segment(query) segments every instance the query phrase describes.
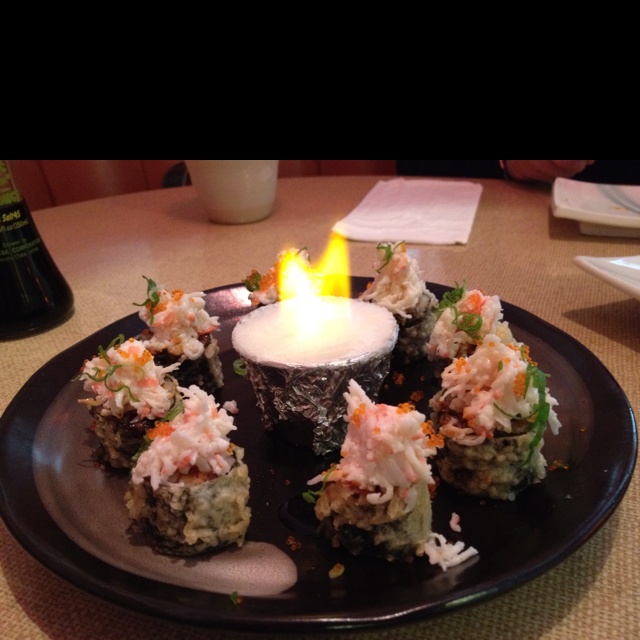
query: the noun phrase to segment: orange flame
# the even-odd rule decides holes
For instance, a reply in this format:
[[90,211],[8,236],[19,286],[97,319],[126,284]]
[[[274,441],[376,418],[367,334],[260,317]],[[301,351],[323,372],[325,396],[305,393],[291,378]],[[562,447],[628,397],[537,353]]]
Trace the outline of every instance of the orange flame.
[[300,252],[287,252],[283,259],[279,272],[279,281],[278,285],[280,299],[308,296],[324,296],[351,297],[349,270],[348,252],[345,239],[337,234],[332,234],[325,252],[317,266],[311,266]]

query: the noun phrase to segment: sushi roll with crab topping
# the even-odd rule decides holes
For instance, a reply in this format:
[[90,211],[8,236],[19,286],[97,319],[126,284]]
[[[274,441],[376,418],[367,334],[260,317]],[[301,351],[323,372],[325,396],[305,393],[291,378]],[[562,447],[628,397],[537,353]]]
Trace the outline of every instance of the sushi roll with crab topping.
[[421,359],[427,355],[427,345],[436,320],[436,310],[438,303],[436,296],[428,290],[424,281],[420,274],[417,261],[408,255],[404,241],[395,244],[389,243],[382,243],[377,246],[379,256],[374,265],[377,275],[360,297],[363,301],[368,301],[383,306],[392,312],[400,328],[395,352],[406,364]]
[[281,299],[279,287],[280,274],[283,267],[289,259],[295,259],[297,264],[306,269],[309,276],[310,280],[314,279],[310,262],[310,258],[306,248],[299,249],[291,248],[282,251],[278,254],[276,262],[266,273],[262,274],[258,271],[254,269],[244,280],[244,284],[249,292],[249,298],[253,306],[273,304]]
[[169,421],[159,421],[147,435],[147,447],[141,451],[132,470],[128,489],[125,497],[128,513],[138,528],[148,536],[155,549],[163,553],[186,556],[231,545],[243,546],[251,514],[248,504],[250,480],[247,465],[243,462],[244,450],[230,442],[229,433],[236,429],[231,415],[217,404],[213,396],[193,385],[187,389],[180,388],[183,398],[183,410]]
[[444,294],[436,310],[437,320],[434,325],[427,346],[429,360],[443,360],[450,361],[457,357],[469,355],[488,333],[495,334],[504,342],[515,342],[508,324],[503,318],[502,305],[499,296],[489,296],[478,290],[468,290],[465,283]]
[[134,305],[142,307],[138,315],[149,326],[141,338],[158,363],[165,366],[180,362],[176,377],[181,386],[189,386],[195,384],[209,393],[221,388],[224,382],[220,357],[220,349],[214,334],[219,328],[219,317],[210,316],[206,309],[205,296],[203,292],[186,293],[178,289],[171,291],[158,287],[152,279],[145,277],[147,281],[147,299],[142,303]]
[[555,411],[556,401],[550,394],[546,382],[546,376],[529,358],[527,346],[504,343],[498,335],[488,333],[476,347],[471,355],[459,357],[443,370],[441,388],[430,401],[436,430],[444,438],[444,447],[440,450],[436,464],[442,480],[466,494],[482,497],[513,500],[519,491],[545,477],[546,463],[541,451],[547,425],[553,434],[557,434],[561,426]]
[[133,457],[142,444],[146,431],[153,426],[155,420],[162,419],[170,415],[179,397],[176,380],[170,375],[179,365],[162,366],[155,362],[152,355],[141,341],[131,338],[125,341],[121,334],[106,349],[100,348],[98,355],[84,362],[79,380],[84,384],[84,390],[91,393],[91,397],[78,400],[89,408],[93,420],[91,428],[99,440],[98,459],[114,468],[129,468]]
[[428,458],[435,455],[439,440],[427,418],[408,404],[393,406],[375,403],[368,398],[360,386],[352,380],[346,393],[348,428],[342,448],[340,461],[318,477],[310,480],[309,484],[323,482],[319,491],[305,494],[308,500],[316,498],[315,513],[320,522],[318,531],[336,547],[343,547],[355,555],[364,554],[382,557],[388,560],[408,559],[425,554],[425,546],[430,539],[432,518],[430,488],[434,483]]

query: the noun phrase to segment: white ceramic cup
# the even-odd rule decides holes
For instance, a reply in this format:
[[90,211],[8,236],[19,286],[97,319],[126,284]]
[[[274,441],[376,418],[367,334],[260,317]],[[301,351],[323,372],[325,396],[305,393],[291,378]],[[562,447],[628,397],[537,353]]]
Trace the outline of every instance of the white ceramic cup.
[[200,200],[207,212],[210,220],[217,223],[232,224],[240,224],[254,222],[266,218],[272,211],[275,201],[278,171],[278,160],[185,160],[193,184]]

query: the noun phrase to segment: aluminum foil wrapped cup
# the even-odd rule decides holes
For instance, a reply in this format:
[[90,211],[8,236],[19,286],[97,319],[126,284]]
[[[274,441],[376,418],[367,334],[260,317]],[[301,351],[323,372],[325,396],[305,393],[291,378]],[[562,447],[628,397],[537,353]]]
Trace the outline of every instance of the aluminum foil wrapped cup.
[[315,455],[323,455],[340,448],[346,432],[346,402],[343,395],[347,390],[350,378],[356,380],[370,398],[376,398],[390,367],[391,354],[397,341],[399,328],[392,314],[385,308],[358,300],[326,296],[312,299],[297,298],[258,308],[243,318],[235,327],[232,334],[233,347],[246,362],[248,373],[266,429],[272,430],[292,444],[311,447]]

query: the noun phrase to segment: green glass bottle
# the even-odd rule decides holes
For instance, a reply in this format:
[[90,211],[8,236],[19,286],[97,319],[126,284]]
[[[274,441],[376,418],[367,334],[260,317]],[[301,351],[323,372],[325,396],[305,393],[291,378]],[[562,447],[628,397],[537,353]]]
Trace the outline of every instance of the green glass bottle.
[[37,230],[26,202],[20,193],[12,177],[8,161],[0,159],[0,339],[9,339],[21,337],[48,329],[67,320],[72,315],[74,301],[72,291],[52,259]]

